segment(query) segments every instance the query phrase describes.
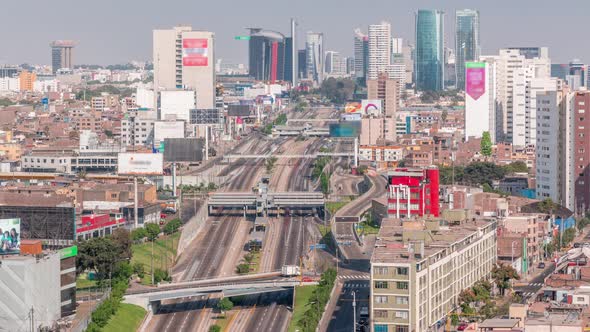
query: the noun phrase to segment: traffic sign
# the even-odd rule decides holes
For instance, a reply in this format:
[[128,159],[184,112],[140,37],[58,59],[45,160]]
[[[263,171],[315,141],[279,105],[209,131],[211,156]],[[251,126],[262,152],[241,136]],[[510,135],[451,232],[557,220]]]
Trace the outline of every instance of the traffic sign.
[[251,37],[249,36],[235,36],[235,40],[245,40],[247,41],[251,39]]
[[326,244],[317,244],[313,245],[310,245],[310,250],[319,249],[326,249]]

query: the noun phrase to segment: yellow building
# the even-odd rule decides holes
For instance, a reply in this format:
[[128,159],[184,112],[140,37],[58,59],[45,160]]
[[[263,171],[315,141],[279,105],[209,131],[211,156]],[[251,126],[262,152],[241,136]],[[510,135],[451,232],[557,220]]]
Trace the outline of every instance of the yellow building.
[[20,73],[19,77],[20,83],[20,91],[33,91],[34,83],[36,80],[36,74],[32,72],[29,72],[25,70],[24,70]]

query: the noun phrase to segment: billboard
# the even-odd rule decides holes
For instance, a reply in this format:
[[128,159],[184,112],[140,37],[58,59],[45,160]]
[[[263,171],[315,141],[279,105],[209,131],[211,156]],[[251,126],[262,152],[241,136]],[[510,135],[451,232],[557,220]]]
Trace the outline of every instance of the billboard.
[[20,225],[21,223],[20,218],[12,218],[8,219],[0,219],[0,255],[15,254],[20,254],[20,249],[21,236]]
[[182,58],[183,66],[195,67],[199,67],[208,66],[208,39],[204,38],[187,38],[182,40]]
[[185,131],[184,122],[182,121],[158,121],[154,123],[154,145],[158,146],[160,142],[167,138],[184,138],[185,134],[184,129]]
[[63,248],[59,250],[60,255],[60,259],[64,259],[66,258],[73,257],[77,256],[78,252],[78,248],[75,244],[74,246]]
[[362,113],[362,107],[361,103],[355,102],[350,102],[345,105],[345,113]]
[[221,120],[221,117],[219,109],[214,108],[212,109],[191,109],[190,118],[190,124],[219,124]]
[[329,124],[329,129],[330,137],[359,137],[361,130],[361,121],[347,121],[345,122],[337,123],[333,123]]
[[382,100],[378,99],[373,99],[371,100],[362,100],[361,107],[363,115],[364,114],[371,115],[375,115],[377,116],[382,114]]
[[163,172],[163,155],[160,153],[118,153],[118,174],[127,175],[161,175]]
[[340,115],[341,121],[360,121],[362,117],[362,114],[360,113],[344,113]]
[[170,138],[163,141],[164,160],[167,162],[197,162],[203,160],[204,143],[204,139],[198,138]]
[[232,104],[228,105],[228,115],[231,116],[235,116],[246,117],[250,115],[251,115],[251,106],[246,104]]
[[468,62],[465,64],[466,70],[466,94],[470,96],[472,99],[477,100],[485,93],[485,82],[486,78],[485,71],[485,63],[481,62]]

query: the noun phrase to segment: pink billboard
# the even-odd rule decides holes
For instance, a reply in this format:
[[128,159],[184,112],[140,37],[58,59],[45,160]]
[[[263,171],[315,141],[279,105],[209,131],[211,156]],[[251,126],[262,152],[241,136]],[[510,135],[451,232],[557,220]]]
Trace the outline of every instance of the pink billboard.
[[485,63],[477,62],[466,62],[466,94],[475,100],[478,100],[485,92]]
[[182,52],[182,56],[183,66],[208,66],[208,40],[205,38],[200,38],[196,39],[183,39]]

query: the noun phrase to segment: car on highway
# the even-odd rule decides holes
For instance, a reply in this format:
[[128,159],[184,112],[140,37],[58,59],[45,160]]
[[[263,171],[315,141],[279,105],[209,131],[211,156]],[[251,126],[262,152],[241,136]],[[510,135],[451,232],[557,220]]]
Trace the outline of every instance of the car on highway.
[[545,263],[543,262],[539,262],[538,267],[538,268],[542,269],[545,268]]

